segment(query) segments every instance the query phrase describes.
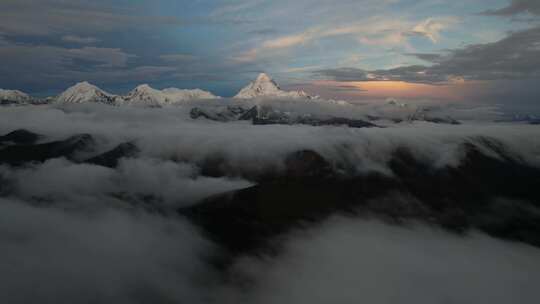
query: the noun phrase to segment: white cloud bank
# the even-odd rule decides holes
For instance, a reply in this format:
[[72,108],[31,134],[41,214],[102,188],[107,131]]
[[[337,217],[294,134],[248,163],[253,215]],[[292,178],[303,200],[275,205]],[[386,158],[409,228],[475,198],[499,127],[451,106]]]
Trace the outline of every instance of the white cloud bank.
[[536,303],[540,294],[535,284],[540,277],[540,250],[527,246],[502,242],[476,232],[464,238],[420,225],[403,228],[385,225],[379,222],[354,219],[334,218],[319,228],[299,233],[286,242],[284,254],[276,258],[245,258],[236,264],[236,275],[254,280],[254,288],[241,296],[225,293],[235,301],[246,303],[308,303],[312,304],[323,303],[431,303]]
[[[221,252],[183,218],[176,215],[175,208],[192,204],[206,196],[248,186],[249,182],[237,179],[200,177],[195,162],[212,157],[220,157],[240,171],[255,171],[280,164],[288,153],[302,149],[314,149],[333,162],[347,161],[361,171],[376,170],[387,172],[386,161],[397,146],[410,147],[415,155],[435,165],[452,165],[459,162],[461,155],[458,145],[479,135],[492,137],[506,144],[510,150],[534,165],[540,165],[540,132],[537,126],[472,122],[458,126],[415,123],[386,128],[354,129],[339,127],[277,126],[255,126],[247,122],[222,123],[190,119],[188,114],[193,104],[184,106],[152,109],[84,104],[57,108],[52,106],[0,107],[0,134],[22,128],[46,135],[49,140],[64,138],[75,133],[89,133],[95,136],[101,152],[122,142],[133,141],[142,149],[139,158],[122,160],[117,168],[112,169],[58,159],[22,168],[0,167],[0,297],[10,303],[181,303],[326,303],[331,302],[408,303],[510,303],[536,303],[539,294],[536,282],[540,279],[540,250],[529,246],[496,240],[479,233],[466,236],[456,236],[420,225],[398,227],[360,219],[334,219],[317,228],[292,234],[285,243],[283,254],[272,258],[249,257],[236,261],[232,273],[217,273],[208,260]],[[342,109],[314,104],[309,109],[314,113],[349,110],[351,116],[358,115],[353,105]],[[281,101],[283,109],[306,110],[305,105]],[[197,103],[216,106],[214,102]]]

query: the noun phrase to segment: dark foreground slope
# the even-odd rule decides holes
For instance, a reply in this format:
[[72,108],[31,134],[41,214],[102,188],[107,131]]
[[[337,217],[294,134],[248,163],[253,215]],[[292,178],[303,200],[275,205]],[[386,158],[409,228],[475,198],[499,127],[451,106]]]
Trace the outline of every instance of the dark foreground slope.
[[[214,177],[229,176],[241,177],[258,183],[251,187],[207,198],[198,204],[179,209],[179,213],[186,216],[202,228],[210,238],[235,255],[275,249],[274,242],[290,230],[322,221],[335,214],[376,217],[395,224],[413,219],[442,227],[456,233],[465,233],[472,229],[479,229],[493,236],[540,246],[540,169],[529,164],[508,150],[500,141],[487,137],[473,137],[460,145],[462,158],[457,166],[436,167],[404,147],[395,148],[386,165],[392,174],[384,174],[375,172],[359,174],[345,164],[329,161],[313,150],[301,150],[286,156],[283,169],[271,168],[257,174],[232,167],[220,158],[190,164],[199,167],[201,175]],[[48,141],[42,136],[28,131],[18,130],[1,137],[3,145],[0,149],[0,165],[20,166],[62,157],[73,162],[115,168],[121,159],[138,157],[139,149],[133,142],[123,143],[107,151],[98,151],[94,137],[87,134],[75,135],[62,140]],[[161,206],[149,202],[150,210],[162,210]]]
[[5,164],[13,166],[21,166],[33,163],[39,163],[50,159],[59,158],[65,158],[74,162],[82,162],[112,168],[116,167],[121,158],[136,156],[139,151],[138,147],[132,142],[123,143],[108,151],[101,153],[96,152],[96,142],[93,136],[89,134],[79,134],[71,136],[65,139],[53,141],[46,141],[38,144],[38,140],[44,138],[44,136],[25,130],[16,130],[0,137],[0,165]]
[[394,176],[375,173],[353,176],[341,174],[320,155],[312,151],[300,151],[289,156],[286,162],[287,170],[252,187],[209,198],[197,205],[178,210],[193,220],[213,239],[234,254],[254,253],[274,248],[275,240],[291,229],[305,226],[325,219],[334,214],[345,213],[361,216],[374,216],[396,224],[408,219],[412,219],[440,226],[456,233],[465,233],[472,228],[479,229],[493,236],[540,246],[540,170],[525,163],[518,157],[509,154],[501,143],[489,138],[477,138],[461,145],[464,157],[458,166],[437,168],[423,162],[407,149],[397,148],[388,164]]

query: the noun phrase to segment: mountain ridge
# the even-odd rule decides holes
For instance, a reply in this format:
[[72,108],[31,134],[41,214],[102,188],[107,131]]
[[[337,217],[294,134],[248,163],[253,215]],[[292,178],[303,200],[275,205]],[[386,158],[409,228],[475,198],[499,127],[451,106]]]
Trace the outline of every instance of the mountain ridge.
[[54,97],[54,102],[59,103],[71,103],[78,104],[88,102],[94,102],[110,104],[114,104],[115,102],[116,96],[112,94],[106,92],[94,85],[86,81],[82,81],[70,87],[63,92],[55,98]]
[[233,98],[240,99],[250,99],[264,97],[278,97],[301,98],[306,98],[310,99],[313,98],[303,91],[283,91],[280,87],[268,74],[264,73],[260,73],[257,78],[245,87],[240,90]]
[[179,103],[184,101],[202,99],[215,99],[220,98],[210,92],[199,89],[188,89],[168,88],[161,90],[155,89],[147,84],[143,84],[136,87],[126,95],[120,97],[120,103],[123,104],[135,105],[154,106],[158,106],[169,105]]
[[23,92],[18,90],[14,90],[0,89],[0,104],[24,104],[29,103],[33,101],[33,98],[29,95]]
[[[44,104],[50,102],[60,104],[100,103],[112,105],[123,105],[158,106],[171,105],[191,100],[208,99],[217,99],[222,97],[201,89],[184,89],[174,88],[156,89],[147,84],[143,84],[139,85],[124,95],[112,94],[87,81],[82,81],[71,86],[56,96],[43,99]],[[311,96],[303,91],[288,91],[282,90],[278,84],[266,73],[260,73],[255,80],[251,82],[237,93],[232,99],[242,99],[246,100],[251,99],[272,97],[277,98],[292,98],[317,99],[318,97]],[[23,92],[16,90],[6,90],[0,89],[0,101],[4,104],[31,104],[38,100]]]

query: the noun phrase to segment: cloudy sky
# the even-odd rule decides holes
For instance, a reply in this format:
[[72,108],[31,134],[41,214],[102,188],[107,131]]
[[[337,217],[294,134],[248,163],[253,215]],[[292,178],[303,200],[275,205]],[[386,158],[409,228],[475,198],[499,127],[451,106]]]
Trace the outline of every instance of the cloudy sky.
[[203,88],[224,96],[232,95],[259,72],[268,72],[285,88],[302,88],[313,94],[346,99],[381,98],[422,98],[535,104],[540,94],[537,83],[540,75],[540,1],[536,0],[294,0],[194,0],[190,1],[164,0],[95,0],[1,0],[0,5],[0,87],[20,90],[39,95],[55,94],[78,81],[88,80],[113,93],[123,93],[142,83],[148,83],[155,87]]

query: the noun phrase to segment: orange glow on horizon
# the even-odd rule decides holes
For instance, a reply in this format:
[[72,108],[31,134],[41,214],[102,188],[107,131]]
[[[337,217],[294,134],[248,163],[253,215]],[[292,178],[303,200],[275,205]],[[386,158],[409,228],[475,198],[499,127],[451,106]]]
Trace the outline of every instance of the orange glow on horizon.
[[[371,97],[384,98],[388,97],[415,98],[435,98],[456,100],[462,98],[467,91],[473,87],[477,87],[483,83],[479,82],[454,82],[438,85],[415,83],[400,81],[375,81],[353,82],[325,81],[316,81],[313,85],[327,87],[345,87],[351,89],[349,94],[360,97]],[[359,91],[354,91],[355,87]]]

